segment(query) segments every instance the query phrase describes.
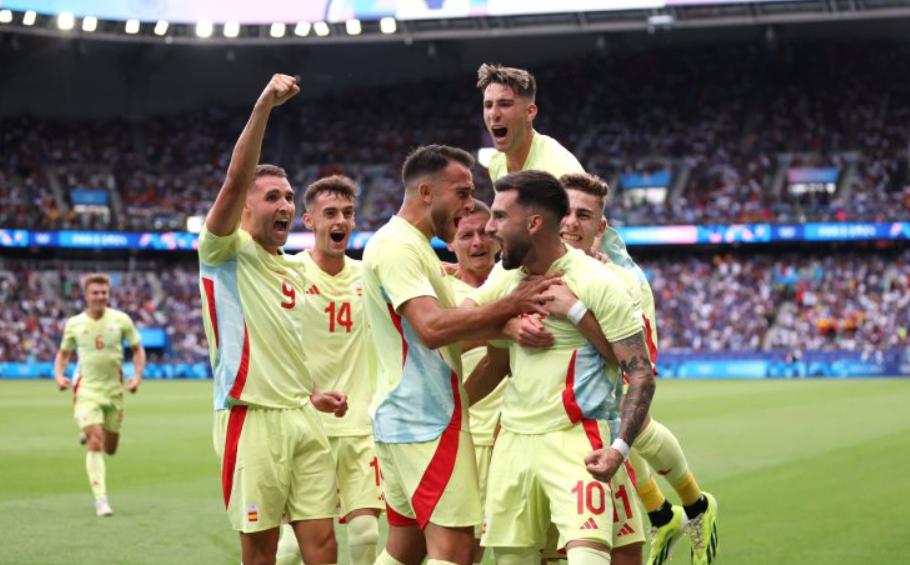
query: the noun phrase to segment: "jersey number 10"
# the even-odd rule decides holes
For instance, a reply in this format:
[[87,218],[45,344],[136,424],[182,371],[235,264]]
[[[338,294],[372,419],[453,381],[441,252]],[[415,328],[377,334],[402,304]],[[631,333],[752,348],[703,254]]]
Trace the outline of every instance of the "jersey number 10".
[[342,302],[336,313],[336,302],[330,302],[328,307],[324,311],[329,314],[329,332],[334,333],[336,330],[336,324],[345,328],[347,333],[350,333],[353,325],[351,317],[351,302]]

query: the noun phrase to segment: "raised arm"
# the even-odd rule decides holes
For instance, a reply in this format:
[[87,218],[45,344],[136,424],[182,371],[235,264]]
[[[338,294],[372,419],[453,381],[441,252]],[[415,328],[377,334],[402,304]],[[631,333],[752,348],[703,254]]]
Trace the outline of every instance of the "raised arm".
[[248,189],[252,183],[256,167],[259,163],[262,144],[268,120],[272,109],[281,105],[300,92],[296,78],[287,75],[275,74],[261,94],[254,107],[250,117],[235,146],[224,183],[206,219],[206,226],[209,232],[217,236],[225,236],[233,233],[240,219]]

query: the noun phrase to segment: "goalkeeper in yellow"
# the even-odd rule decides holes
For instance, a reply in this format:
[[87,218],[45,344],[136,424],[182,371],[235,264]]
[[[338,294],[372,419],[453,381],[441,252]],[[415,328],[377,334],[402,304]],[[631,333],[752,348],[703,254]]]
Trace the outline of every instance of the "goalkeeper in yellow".
[[[84,312],[71,318],[66,322],[61,345],[55,359],[54,370],[56,383],[62,389],[73,387],[73,410],[76,421],[86,438],[86,468],[95,501],[96,515],[109,517],[113,513],[106,496],[106,469],[103,453],[113,457],[117,450],[124,412],[123,391],[123,341],[127,343],[133,352],[134,375],[127,383],[127,389],[132,393],[136,393],[144,372],[146,357],[138,332],[127,314],[109,307],[111,283],[109,277],[103,274],[90,274],[82,281],[87,306]],[[74,379],[66,378],[65,373],[74,352],[78,355],[78,366]]]

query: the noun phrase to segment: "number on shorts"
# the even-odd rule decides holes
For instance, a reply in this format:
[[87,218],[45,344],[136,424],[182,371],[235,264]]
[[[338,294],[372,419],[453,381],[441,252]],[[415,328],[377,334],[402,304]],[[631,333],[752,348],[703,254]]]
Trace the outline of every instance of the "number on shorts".
[[[615,497],[618,501],[620,498],[622,501],[626,516],[626,519],[630,519],[633,517],[632,508],[624,485],[620,485],[616,492]],[[614,509],[614,516],[615,514],[615,507]],[[618,515],[616,518],[618,519]]]
[[576,495],[577,509],[577,514],[584,514],[585,508],[594,515],[599,515],[603,513],[605,509],[605,492],[601,483],[594,481],[589,482],[585,487],[584,481],[578,481],[571,492]]
[[370,466],[374,468],[376,485],[379,486],[381,485],[381,472],[379,467],[378,458],[376,455],[370,462]]

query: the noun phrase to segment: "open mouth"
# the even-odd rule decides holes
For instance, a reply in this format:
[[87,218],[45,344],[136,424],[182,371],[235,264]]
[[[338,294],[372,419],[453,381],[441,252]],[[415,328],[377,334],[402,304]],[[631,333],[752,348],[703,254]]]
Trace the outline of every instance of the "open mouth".
[[333,242],[337,243],[341,243],[344,240],[345,234],[344,232],[340,232],[336,231],[337,232],[331,232],[330,234],[330,238]]
[[491,129],[491,133],[495,138],[500,139],[506,136],[508,132],[508,128],[501,126],[493,126]]
[[564,241],[577,242],[582,240],[580,235],[563,232],[559,235]]
[[488,253],[485,251],[479,251],[471,253],[468,255],[473,258],[483,258],[487,257]]
[[287,233],[289,226],[289,220],[279,220],[274,223],[274,228],[276,232],[283,233]]

